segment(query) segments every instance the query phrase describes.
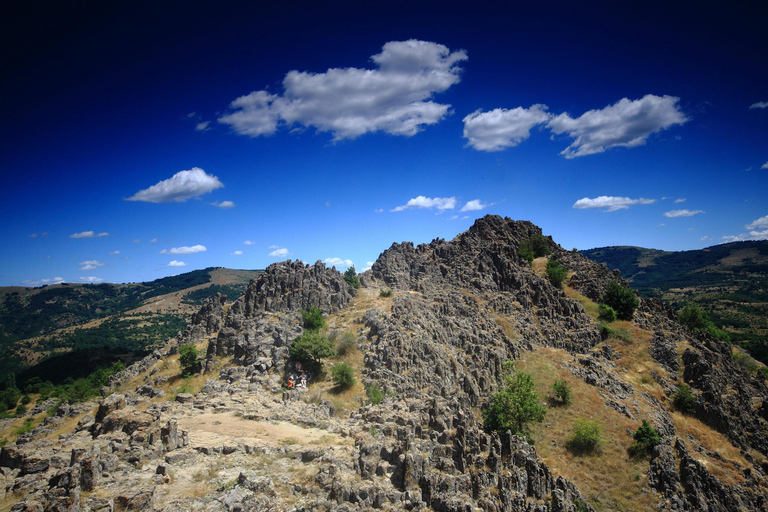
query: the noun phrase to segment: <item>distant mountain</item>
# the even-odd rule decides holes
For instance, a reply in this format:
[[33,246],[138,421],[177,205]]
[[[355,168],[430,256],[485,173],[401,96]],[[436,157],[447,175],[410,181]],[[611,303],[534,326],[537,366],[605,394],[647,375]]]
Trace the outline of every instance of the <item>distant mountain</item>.
[[15,373],[52,355],[87,350],[95,350],[140,352],[158,344],[185,327],[188,316],[197,309],[205,298],[221,293],[232,299],[240,295],[249,281],[257,277],[260,271],[217,268],[212,267],[142,283],[118,284],[59,284],[34,288],[14,287],[0,287],[0,378],[11,372]]
[[613,269],[619,269],[622,275],[642,297],[661,297],[678,310],[688,303],[695,303],[708,312],[713,321],[728,331],[732,340],[742,344],[761,360],[768,361],[768,349],[766,341],[768,337],[768,241],[746,241],[718,245],[699,250],[675,252],[624,246],[598,248],[582,251],[584,255]]

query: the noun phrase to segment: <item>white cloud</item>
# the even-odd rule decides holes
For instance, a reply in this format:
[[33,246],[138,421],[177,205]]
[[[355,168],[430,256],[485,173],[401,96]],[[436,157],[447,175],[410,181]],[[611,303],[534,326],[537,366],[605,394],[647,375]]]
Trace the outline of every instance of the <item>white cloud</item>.
[[44,278],[37,280],[26,280],[22,281],[23,285],[32,287],[36,286],[47,285],[58,284],[66,282],[62,277],[55,277],[51,279]]
[[79,263],[78,265],[83,265],[83,267],[79,269],[82,271],[87,270],[92,270],[105,265],[104,263],[96,260],[90,260],[88,261],[84,261]]
[[243,243],[246,245],[255,245],[256,243],[255,241],[245,240]]
[[681,209],[679,210],[674,210],[666,212],[663,215],[668,218],[689,217],[699,214],[703,214],[707,212],[700,210],[695,210]]
[[337,257],[332,258],[326,258],[324,261],[325,264],[341,268],[349,268],[355,264],[349,259],[343,260]]
[[158,241],[157,238],[154,238],[150,240],[149,243],[156,243]]
[[234,208],[236,204],[232,201],[226,200],[225,201],[219,202],[215,202],[209,203],[213,206],[224,209]]
[[365,263],[365,265],[359,272],[361,273],[371,269],[371,268],[374,263],[375,262],[369,261]]
[[284,257],[290,255],[289,251],[285,248],[279,248],[269,253],[268,256],[273,257]]
[[159,252],[162,254],[190,254],[207,251],[206,247],[200,244],[193,246],[188,246],[176,247],[169,249],[164,249]]
[[603,152],[607,149],[618,146],[629,147],[644,145],[648,137],[652,134],[677,124],[684,124],[689,119],[678,109],[679,98],[666,95],[662,97],[649,94],[638,100],[622,99],[616,103],[599,110],[590,110],[574,120],[566,112],[550,120],[547,126],[556,134],[568,133],[567,135],[576,139],[570,146],[560,153],[568,159]]
[[173,260],[169,262],[167,266],[172,267],[181,267],[188,266],[188,263],[181,261]]
[[644,198],[632,199],[627,197],[605,196],[600,196],[596,198],[589,198],[585,197],[575,202],[572,208],[581,209],[596,209],[605,208],[605,212],[611,212],[623,209],[628,209],[630,205],[644,204],[653,204],[657,200]]
[[191,198],[207,193],[224,186],[216,176],[210,175],[200,168],[195,167],[190,170],[182,170],[171,177],[136,193],[126,200],[158,203],[183,202]]
[[80,281],[82,281],[86,283],[96,283],[101,282],[104,280],[102,278],[91,276],[87,276],[89,277],[79,277]]
[[207,131],[210,129],[208,127],[210,123],[210,121],[206,121],[197,123],[195,130],[196,131],[200,131],[202,132]]
[[390,211],[397,212],[412,208],[426,208],[428,209],[435,208],[441,211],[455,208],[457,201],[455,197],[443,198],[438,197],[432,198],[428,198],[421,195],[411,199],[404,205],[399,206]]
[[467,202],[460,210],[460,212],[473,211],[478,211],[486,208],[493,205],[491,204],[483,204],[480,199],[475,199]]
[[442,92],[460,81],[460,70],[458,63],[468,58],[463,50],[452,52],[444,45],[425,41],[409,40],[388,42],[383,47],[381,53],[371,57],[377,69],[332,68],[323,73],[300,72],[295,70],[288,72],[283,81],[284,95],[271,94],[265,90],[255,91],[234,100],[230,105],[230,112],[219,118],[219,122],[231,126],[236,133],[252,137],[273,134],[281,124],[314,127],[321,132],[332,132],[334,140],[354,139],[366,133],[380,131],[394,135],[412,136],[428,125],[437,123],[449,113],[450,105],[437,103],[431,100],[434,94]]
[[754,109],[758,108],[760,109],[764,109],[768,107],[768,102],[756,102],[749,107],[750,109]]
[[499,108],[486,112],[476,111],[463,119],[464,125],[463,137],[468,139],[467,145],[482,151],[498,151],[515,146],[530,136],[530,130],[535,126],[543,123],[551,119],[552,115],[547,112],[547,105],[536,104],[528,108],[518,107],[510,110]]
[[674,203],[681,203],[686,201],[686,198],[679,198],[674,200]]
[[744,226],[746,229],[754,231],[755,230],[768,230],[768,215],[760,218]]
[[83,231],[83,232],[71,234],[69,238],[85,238],[102,237],[109,236],[109,232],[101,232],[97,234],[93,231]]
[[281,247],[277,245],[271,245],[267,248],[270,249],[278,249]]
[[375,209],[374,212],[377,213],[383,213],[384,211],[384,209]]
[[121,253],[121,251],[117,250],[113,251],[112,251],[107,254],[113,255],[117,255]]
[[232,253],[231,254],[231,255],[238,256],[243,255],[243,251],[239,250],[237,250]]
[[135,239],[134,238],[133,243],[141,243],[141,239]]
[[761,169],[768,169],[768,162],[767,162],[761,166]]

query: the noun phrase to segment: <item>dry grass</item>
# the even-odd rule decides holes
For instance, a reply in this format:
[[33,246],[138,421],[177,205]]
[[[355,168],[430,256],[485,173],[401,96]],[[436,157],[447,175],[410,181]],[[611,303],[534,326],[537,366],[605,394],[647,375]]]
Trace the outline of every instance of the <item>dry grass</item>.
[[599,314],[599,307],[598,303],[592,301],[586,297],[582,295],[577,291],[570,286],[566,285],[567,286],[563,286],[563,290],[569,298],[579,301],[584,308],[586,312],[592,319],[597,321]]
[[509,319],[502,316],[494,312],[493,316],[497,324],[502,328],[505,335],[508,339],[513,340],[517,340],[521,338],[521,334],[513,325]]
[[[605,405],[596,388],[576,378],[565,368],[565,364],[572,360],[572,356],[560,349],[542,348],[524,355],[517,363],[518,369],[532,373],[540,399],[544,400],[552,394],[551,387],[555,380],[565,380],[572,388],[574,399],[570,406],[549,406],[543,423],[532,425],[531,434],[538,453],[554,473],[573,481],[596,510],[648,511],[655,510],[650,500],[639,500],[638,496],[648,491],[647,484],[648,461],[629,457],[628,449],[634,441],[628,432],[639,427],[636,423]],[[579,418],[595,420],[601,424],[603,444],[599,454],[589,455],[575,455],[566,448],[566,442],[571,436],[574,423]]]

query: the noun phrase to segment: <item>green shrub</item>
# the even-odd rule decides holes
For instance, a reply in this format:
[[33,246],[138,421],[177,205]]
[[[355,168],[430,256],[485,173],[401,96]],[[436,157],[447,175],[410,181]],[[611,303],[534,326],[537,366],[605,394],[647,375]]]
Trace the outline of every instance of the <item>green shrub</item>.
[[14,429],[14,434],[18,436],[27,433],[31,432],[35,427],[34,418],[27,418],[22,425]]
[[26,405],[30,403],[31,402],[31,398],[26,394],[25,394],[21,397],[20,402],[21,404]]
[[336,345],[336,352],[338,357],[342,357],[353,351],[357,348],[357,344],[355,336],[353,333],[344,333],[341,338]]
[[551,259],[547,261],[546,270],[546,275],[554,287],[561,288],[563,282],[567,277],[568,272],[566,268],[560,264],[561,263],[556,260]]
[[617,314],[615,310],[611,307],[605,304],[600,303],[599,306],[599,314],[598,318],[608,322],[612,322],[617,320]]
[[573,433],[572,437],[567,441],[567,447],[576,454],[585,454],[594,452],[598,450],[603,442],[602,437],[602,428],[600,424],[595,421],[578,418],[574,424]]
[[16,415],[19,416],[25,415],[27,411],[27,407],[22,403],[20,403],[16,408]]
[[482,412],[484,427],[488,430],[502,432],[509,430],[516,435],[527,436],[526,425],[532,421],[541,422],[546,412],[545,408],[540,405],[532,376],[526,372],[518,371],[512,375],[506,374],[504,377],[506,382],[504,388],[491,396],[489,404]]
[[536,258],[549,255],[552,251],[549,239],[540,234],[535,234],[520,243],[518,247],[518,256],[530,263]]
[[604,340],[609,339],[613,339],[621,341],[629,344],[632,340],[630,332],[626,328],[622,327],[617,328],[613,328],[607,325],[600,323],[600,330],[601,336]]
[[325,319],[321,311],[317,307],[313,306],[307,311],[300,311],[304,321],[304,328],[311,331],[317,331],[325,326]]
[[749,355],[743,352],[737,350],[733,350],[732,355],[735,362],[740,366],[747,372],[753,375],[757,374],[760,368],[756,360]]
[[565,380],[556,380],[551,388],[553,392],[553,398],[558,401],[565,405],[571,404],[573,399],[571,388]]
[[533,249],[529,241],[525,239],[518,247],[518,256],[522,259],[528,262],[529,264],[532,263],[535,258]]
[[392,290],[388,288],[385,288],[380,290],[379,296],[385,298],[391,297],[393,295],[393,291]]
[[633,434],[633,438],[635,441],[629,450],[631,455],[636,456],[650,454],[655,446],[659,444],[660,438],[658,431],[654,428],[644,419],[641,426]]
[[372,404],[376,405],[380,404],[383,400],[384,394],[381,388],[378,384],[374,383],[365,386],[365,390],[367,395],[369,399]]
[[614,280],[605,289],[601,302],[609,306],[615,310],[618,318],[622,320],[631,320],[635,310],[638,306],[639,302],[634,292],[630,288],[623,286]]
[[333,382],[339,389],[343,390],[351,388],[355,383],[354,373],[352,367],[346,363],[338,363],[333,366],[331,371]]
[[728,343],[730,342],[730,337],[728,333],[716,327],[707,314],[696,305],[691,304],[684,306],[678,315],[678,321],[683,325],[687,327],[693,332],[702,331],[706,332],[714,337]]
[[350,266],[344,273],[344,278],[347,283],[348,284],[356,289],[360,287],[360,283],[354,266]]
[[335,352],[332,347],[329,339],[325,336],[314,330],[308,330],[294,340],[289,348],[289,353],[292,360],[302,362],[310,372],[319,373],[322,369],[322,363],[320,359],[335,356]]
[[693,395],[689,386],[683,383],[681,383],[673,396],[673,403],[678,410],[685,413],[692,413],[695,409],[695,398]]
[[195,344],[185,344],[180,346],[179,347],[179,362],[182,372],[182,376],[187,377],[195,373],[196,373],[198,364],[197,362],[197,358],[199,354]]

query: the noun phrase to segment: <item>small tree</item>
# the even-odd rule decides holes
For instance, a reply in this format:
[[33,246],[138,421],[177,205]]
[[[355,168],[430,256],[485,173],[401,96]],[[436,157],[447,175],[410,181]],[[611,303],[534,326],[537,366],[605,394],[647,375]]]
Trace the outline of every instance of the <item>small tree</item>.
[[302,362],[310,371],[315,372],[322,370],[322,358],[333,357],[335,354],[329,339],[317,331],[310,330],[295,338],[289,349],[291,359]]
[[536,258],[549,255],[552,251],[549,239],[540,234],[535,234],[530,237],[519,244],[517,252],[520,257],[530,263]]
[[304,321],[304,328],[308,330],[317,331],[325,326],[325,319],[321,311],[315,306],[311,306],[308,311],[300,311]]
[[614,309],[619,319],[626,320],[631,320],[635,310],[638,306],[639,302],[634,292],[630,288],[623,286],[614,280],[609,283],[605,290],[602,298],[602,302]]
[[549,259],[547,263],[546,268],[546,275],[554,287],[561,288],[563,282],[566,278],[568,273],[567,269],[563,266],[556,260]]
[[351,286],[357,289],[360,285],[359,279],[356,272],[354,265],[351,266],[345,271],[344,276],[345,281]]
[[578,418],[574,424],[573,434],[567,443],[567,447],[575,453],[580,454],[591,453],[598,450],[603,442],[602,437],[602,428],[600,424],[595,421]]
[[571,388],[565,380],[556,380],[551,388],[553,392],[553,398],[558,401],[565,405],[572,403],[573,398]]
[[526,436],[526,425],[532,421],[541,422],[546,412],[545,408],[540,405],[532,376],[526,372],[518,371],[511,375],[504,375],[506,383],[504,389],[491,396],[489,405],[482,410],[483,421],[486,429],[494,431],[505,432],[510,429],[513,434]]
[[381,403],[384,397],[384,393],[380,386],[376,383],[372,383],[364,387],[369,399],[373,405],[377,405]]
[[605,304],[600,303],[599,306],[599,314],[598,318],[605,321],[612,322],[617,320],[617,314],[615,310],[611,307]]
[[695,409],[695,398],[692,393],[690,387],[684,383],[681,383],[678,387],[678,389],[673,396],[673,403],[678,410],[685,413],[692,413]]
[[351,388],[355,383],[353,368],[348,363],[338,363],[333,366],[331,372],[334,384],[341,390],[345,390]]
[[649,424],[644,418],[642,424],[633,434],[633,438],[636,442],[629,448],[630,454],[635,455],[650,454],[655,446],[660,443],[660,437],[658,431]]
[[182,369],[182,374],[185,378],[196,372],[197,368],[197,358],[199,354],[195,344],[185,344],[180,346],[179,347],[179,362]]

